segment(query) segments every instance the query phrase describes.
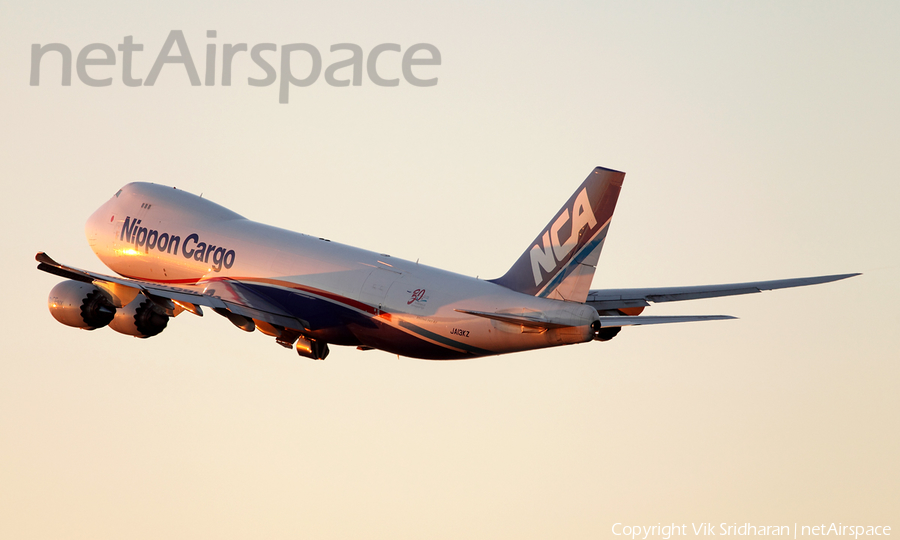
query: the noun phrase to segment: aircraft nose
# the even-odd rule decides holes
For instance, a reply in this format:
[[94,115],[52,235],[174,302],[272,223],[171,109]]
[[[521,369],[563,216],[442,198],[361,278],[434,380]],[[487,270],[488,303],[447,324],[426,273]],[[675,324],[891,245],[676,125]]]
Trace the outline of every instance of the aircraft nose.
[[103,232],[112,229],[116,217],[108,210],[106,204],[92,214],[85,223],[85,234],[91,248],[95,251],[103,236]]

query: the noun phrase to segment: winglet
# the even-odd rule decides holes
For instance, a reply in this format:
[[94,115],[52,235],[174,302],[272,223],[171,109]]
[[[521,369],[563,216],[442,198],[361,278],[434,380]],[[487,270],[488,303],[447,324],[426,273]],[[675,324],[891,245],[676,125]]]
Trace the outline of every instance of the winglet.
[[42,271],[65,278],[92,284],[93,279],[89,274],[60,264],[43,252],[38,252],[35,257],[35,261],[39,262],[37,268]]
[[59,266],[58,263],[46,254],[45,252],[39,251],[35,256],[35,260],[38,262],[48,264],[55,266]]

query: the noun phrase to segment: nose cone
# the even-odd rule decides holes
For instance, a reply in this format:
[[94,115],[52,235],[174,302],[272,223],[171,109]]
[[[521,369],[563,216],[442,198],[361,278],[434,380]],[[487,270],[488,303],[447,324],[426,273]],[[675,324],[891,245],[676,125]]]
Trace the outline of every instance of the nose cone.
[[112,211],[110,203],[108,202],[93,213],[88,219],[85,224],[85,235],[92,250],[99,256],[103,250],[107,248],[113,237],[113,231],[115,224],[115,216]]

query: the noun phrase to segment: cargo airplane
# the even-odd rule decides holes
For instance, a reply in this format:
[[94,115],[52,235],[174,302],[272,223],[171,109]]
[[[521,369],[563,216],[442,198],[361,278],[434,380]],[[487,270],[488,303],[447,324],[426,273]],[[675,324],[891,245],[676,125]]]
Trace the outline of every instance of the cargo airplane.
[[39,269],[67,279],[54,287],[48,298],[52,316],[65,325],[91,330],[107,326],[120,333],[147,339],[164,331],[170,318],[186,311],[201,317],[207,307],[246,332],[258,330],[309,359],[325,359],[331,345],[354,346],[362,350],[377,349],[409,357],[442,360],[470,358],[614,338],[626,326],[732,319],[727,316],[641,316],[643,309],[653,303],[727,296],[830,282],[858,275],[848,274],[719,285],[629,289],[589,289],[625,175],[617,170],[596,167],[503,276],[487,281],[255,222],[208,200],[174,188],[147,183],[129,183],[92,214],[86,224],[86,236],[93,251],[118,277],[61,265],[41,251],[36,257]]

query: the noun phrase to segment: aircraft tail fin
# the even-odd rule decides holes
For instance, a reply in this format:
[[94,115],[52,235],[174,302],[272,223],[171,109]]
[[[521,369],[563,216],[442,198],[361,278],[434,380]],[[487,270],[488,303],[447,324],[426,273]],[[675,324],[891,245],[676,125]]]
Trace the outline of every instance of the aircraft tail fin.
[[501,277],[490,281],[516,291],[536,296],[579,302],[585,302],[624,178],[625,173],[597,166],[507,272]]

